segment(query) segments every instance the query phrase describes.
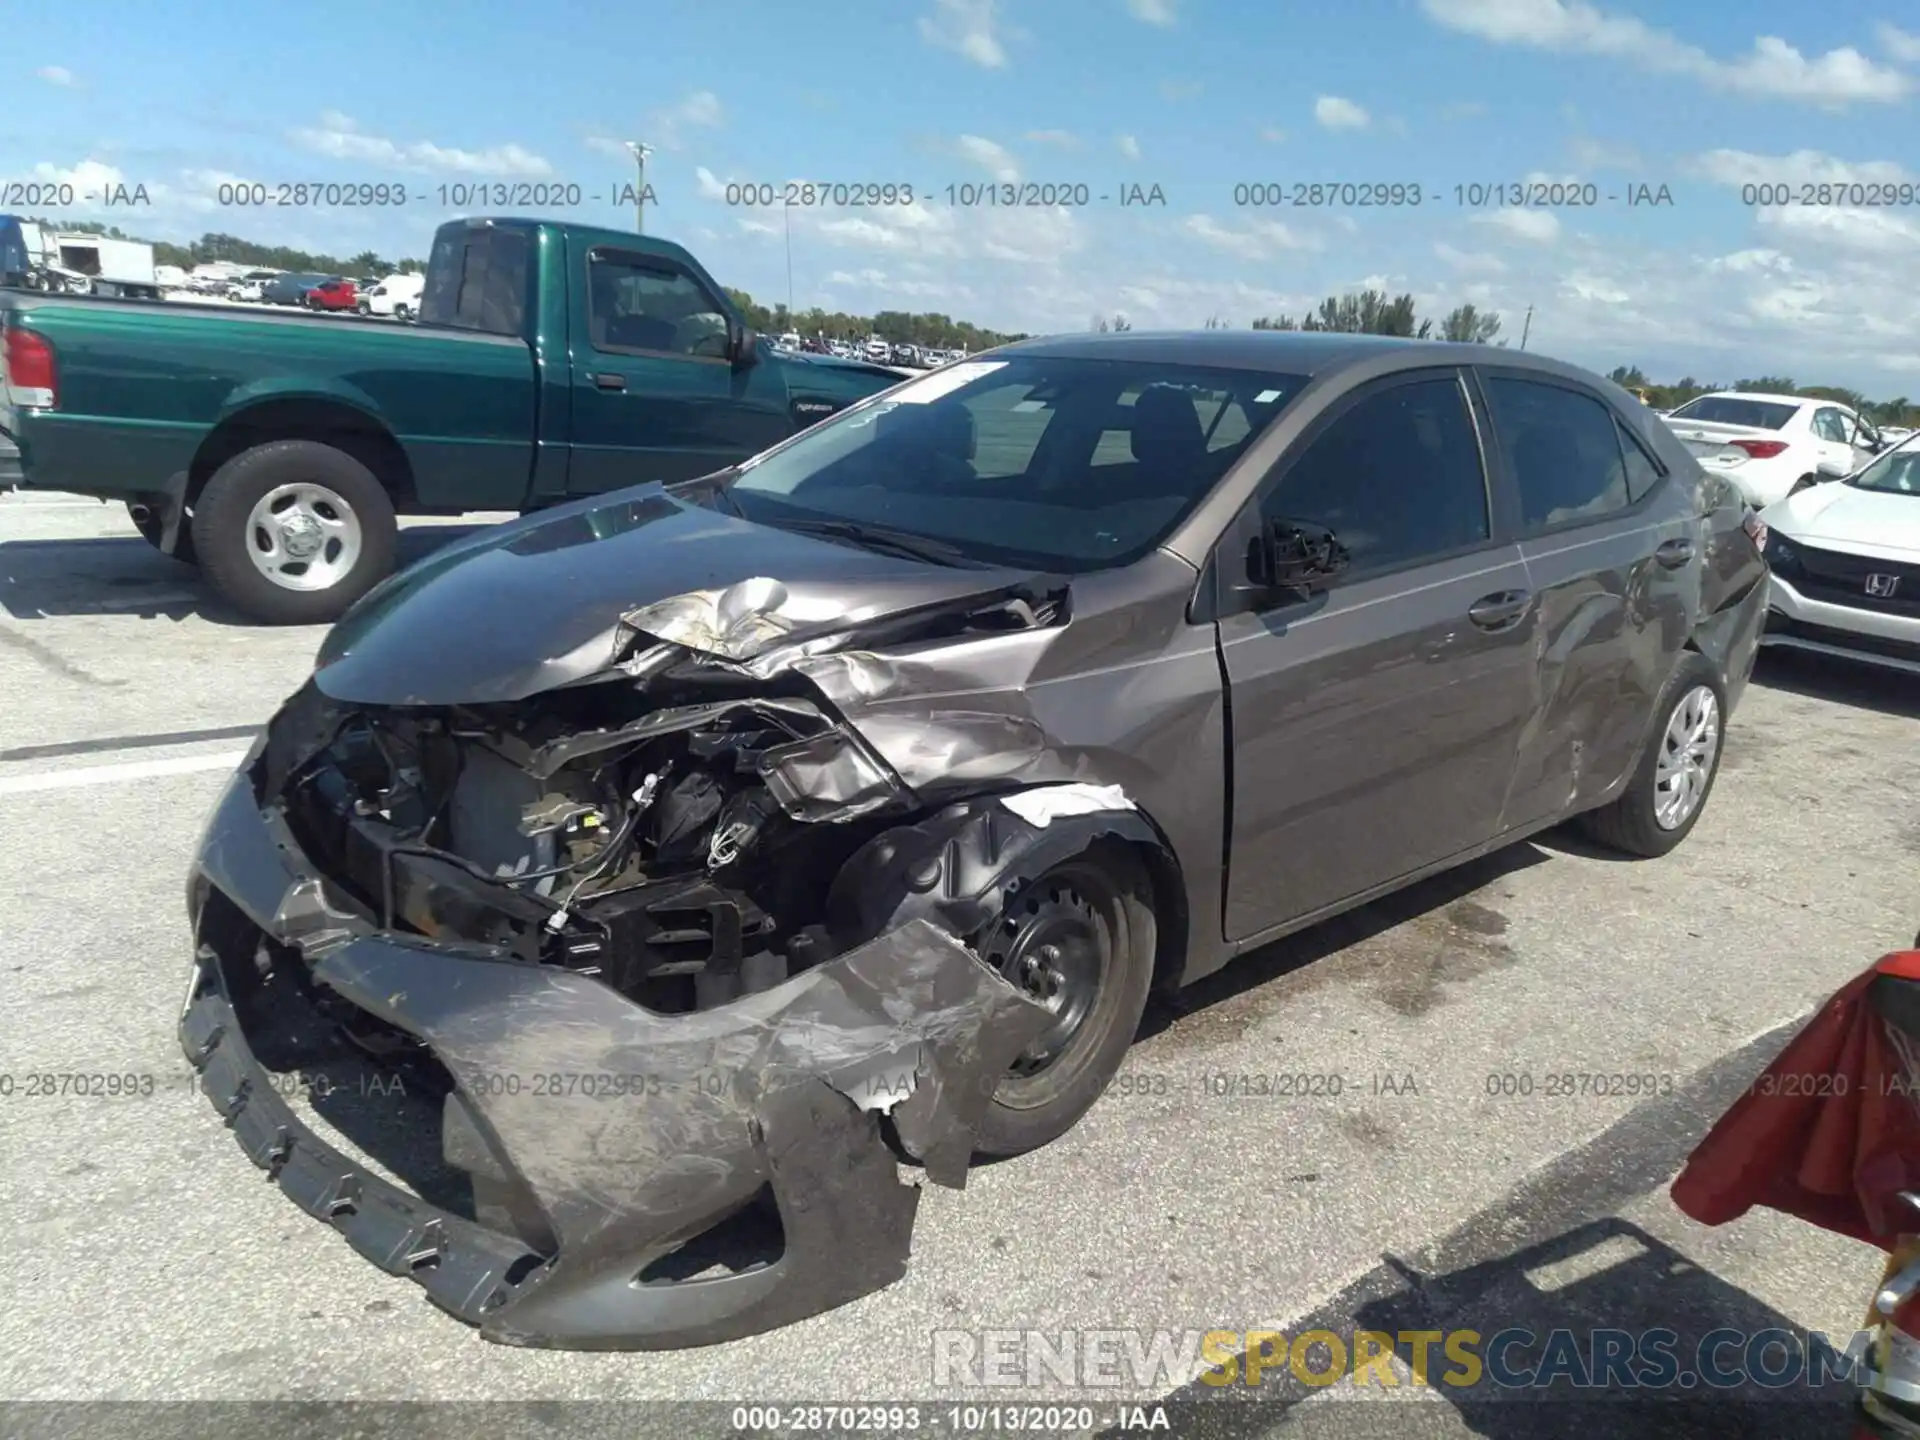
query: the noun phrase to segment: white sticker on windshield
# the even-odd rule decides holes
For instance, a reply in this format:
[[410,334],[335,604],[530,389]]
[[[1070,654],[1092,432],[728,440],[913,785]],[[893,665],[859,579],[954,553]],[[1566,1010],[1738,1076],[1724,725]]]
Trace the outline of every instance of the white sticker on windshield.
[[1276,389],[1269,389],[1261,392],[1255,397],[1255,404],[1268,404],[1279,398],[1282,392]]
[[1004,367],[1007,362],[976,361],[960,363],[947,367],[920,380],[910,382],[889,394],[889,400],[899,403],[922,404],[933,402],[979,379]]
[[1024,400],[1011,407],[1011,413],[1033,413],[1046,409],[1045,401],[1037,400]]

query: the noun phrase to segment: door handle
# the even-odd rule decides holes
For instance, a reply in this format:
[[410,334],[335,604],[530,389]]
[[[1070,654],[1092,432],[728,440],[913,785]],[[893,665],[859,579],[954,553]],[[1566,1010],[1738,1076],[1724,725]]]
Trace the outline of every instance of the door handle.
[[1692,561],[1696,554],[1696,546],[1691,539],[1679,538],[1664,542],[1655,550],[1655,560],[1663,567],[1669,569],[1678,569]]
[[623,391],[626,387],[626,376],[611,372],[603,372],[593,375],[594,383],[598,389],[609,391]]
[[1482,630],[1495,632],[1511,628],[1525,616],[1532,602],[1532,593],[1522,590],[1509,590],[1491,594],[1480,599],[1470,606],[1467,613],[1470,621]]

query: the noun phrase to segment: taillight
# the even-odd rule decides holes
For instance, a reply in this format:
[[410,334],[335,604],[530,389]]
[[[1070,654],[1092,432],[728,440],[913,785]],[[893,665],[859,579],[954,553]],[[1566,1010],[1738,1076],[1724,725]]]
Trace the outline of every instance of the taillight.
[[1771,459],[1783,453],[1788,447],[1786,442],[1774,440],[1735,439],[1727,443],[1744,451],[1751,457],[1757,459]]
[[1756,512],[1749,510],[1743,519],[1743,528],[1753,542],[1757,550],[1764,553],[1769,538],[1769,528]]
[[12,403],[21,408],[52,408],[56,404],[57,392],[56,370],[53,347],[45,338],[31,331],[8,326],[4,331],[4,355],[6,380]]

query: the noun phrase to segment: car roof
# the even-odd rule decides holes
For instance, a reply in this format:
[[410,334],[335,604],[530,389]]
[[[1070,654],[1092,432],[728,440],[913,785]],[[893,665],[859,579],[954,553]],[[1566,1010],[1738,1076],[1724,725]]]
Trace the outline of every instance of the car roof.
[[1530,370],[1592,384],[1603,377],[1538,353],[1470,343],[1319,331],[1216,330],[1096,332],[1038,337],[998,347],[991,353],[1129,361],[1151,364],[1190,365],[1317,377],[1360,365],[1375,365],[1398,351],[1408,369],[1432,365],[1476,364]]
[[1753,392],[1733,390],[1724,390],[1694,398],[1738,398],[1793,405],[1841,405],[1842,402],[1805,396],[1786,395],[1769,392]]

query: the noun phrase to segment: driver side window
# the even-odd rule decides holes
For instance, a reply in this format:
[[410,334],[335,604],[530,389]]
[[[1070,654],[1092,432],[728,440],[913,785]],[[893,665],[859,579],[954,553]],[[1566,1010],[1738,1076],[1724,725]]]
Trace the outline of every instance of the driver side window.
[[592,344],[599,350],[649,352],[707,359],[726,358],[727,322],[723,308],[688,274],[635,257],[596,252],[589,257],[589,331]]
[[1263,521],[1311,522],[1329,528],[1350,555],[1352,573],[1394,568],[1469,547],[1490,538],[1491,530],[1481,450],[1460,381],[1449,377],[1398,384],[1365,397],[1334,420],[1285,468],[1261,500]]

